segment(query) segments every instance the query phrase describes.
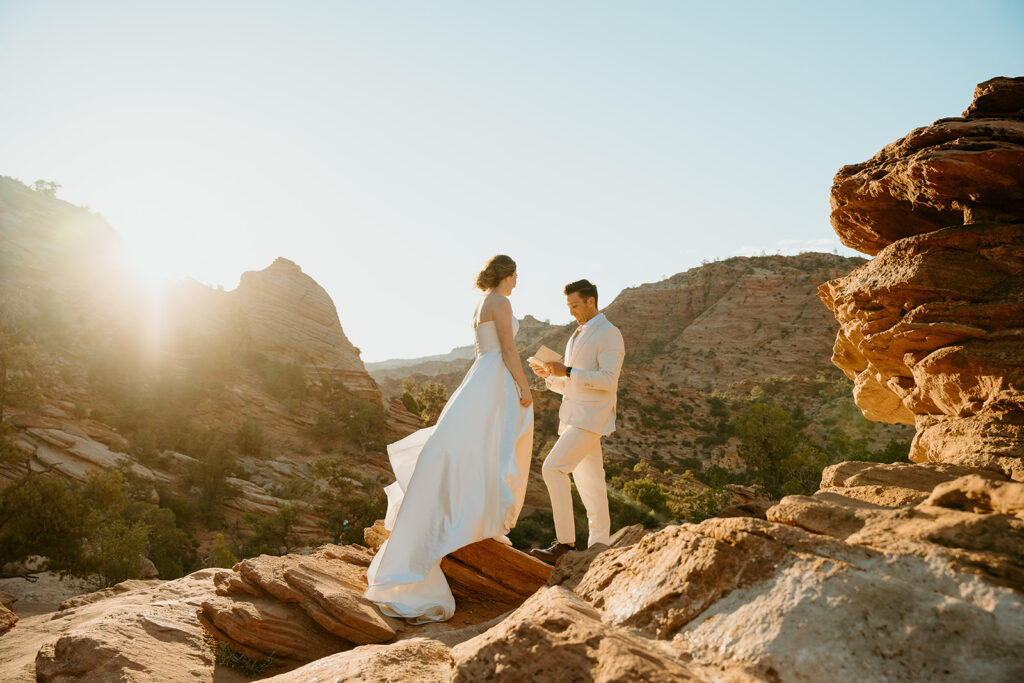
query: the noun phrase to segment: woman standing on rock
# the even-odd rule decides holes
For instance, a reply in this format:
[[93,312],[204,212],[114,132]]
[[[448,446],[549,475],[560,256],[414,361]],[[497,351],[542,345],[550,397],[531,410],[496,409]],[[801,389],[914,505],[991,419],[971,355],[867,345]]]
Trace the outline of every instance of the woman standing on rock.
[[476,358],[459,387],[449,399],[435,426],[426,428],[388,446],[388,455],[397,480],[386,488],[388,509],[384,524],[391,533],[374,558],[367,572],[368,586],[364,596],[378,605],[383,613],[418,623],[449,620],[455,612],[454,598],[440,567],[440,560],[451,551],[490,537],[509,542],[504,536],[515,525],[525,497],[533,440],[532,395],[513,339],[519,328],[508,299],[517,282],[516,264],[509,256],[499,255],[492,258],[476,278],[476,286],[485,292],[473,315]]

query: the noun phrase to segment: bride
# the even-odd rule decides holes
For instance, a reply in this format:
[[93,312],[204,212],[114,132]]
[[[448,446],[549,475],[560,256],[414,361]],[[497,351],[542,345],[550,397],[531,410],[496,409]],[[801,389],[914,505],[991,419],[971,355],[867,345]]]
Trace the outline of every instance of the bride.
[[435,426],[424,429],[388,446],[388,455],[397,480],[385,489],[389,503],[384,525],[391,533],[375,556],[367,572],[366,598],[376,603],[385,615],[405,618],[414,623],[448,620],[455,612],[455,602],[439,563],[449,552],[490,537],[509,543],[505,535],[515,524],[523,504],[529,472],[533,435],[532,395],[513,339],[519,328],[507,298],[517,283],[516,264],[509,256],[496,255],[477,276],[476,286],[485,292],[474,313],[473,326],[477,358],[445,406]]

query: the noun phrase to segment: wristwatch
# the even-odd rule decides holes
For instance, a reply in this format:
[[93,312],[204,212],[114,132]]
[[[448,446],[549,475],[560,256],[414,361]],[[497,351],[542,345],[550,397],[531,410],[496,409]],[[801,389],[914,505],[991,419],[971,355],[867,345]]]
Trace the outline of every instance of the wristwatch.
[[570,376],[571,375],[572,367],[568,366],[566,368],[566,378],[568,379]]

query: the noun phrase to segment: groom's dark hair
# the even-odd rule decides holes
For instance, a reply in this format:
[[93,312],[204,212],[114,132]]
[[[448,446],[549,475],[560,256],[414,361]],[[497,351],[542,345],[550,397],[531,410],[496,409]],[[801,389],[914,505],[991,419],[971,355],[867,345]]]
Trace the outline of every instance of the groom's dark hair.
[[567,296],[573,293],[578,293],[584,300],[588,298],[594,298],[596,306],[598,301],[598,291],[596,286],[586,279],[583,279],[567,284],[564,289],[564,294]]

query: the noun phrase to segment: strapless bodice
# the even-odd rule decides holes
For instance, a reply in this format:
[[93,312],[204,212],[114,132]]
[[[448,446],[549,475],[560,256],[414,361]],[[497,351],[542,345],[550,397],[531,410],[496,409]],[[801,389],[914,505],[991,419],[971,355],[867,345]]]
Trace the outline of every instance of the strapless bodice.
[[[500,344],[496,329],[496,324],[492,321],[478,323],[474,328],[474,341],[476,356],[479,357],[487,353],[500,352]],[[517,334],[519,327],[519,321],[513,317],[513,335]]]

